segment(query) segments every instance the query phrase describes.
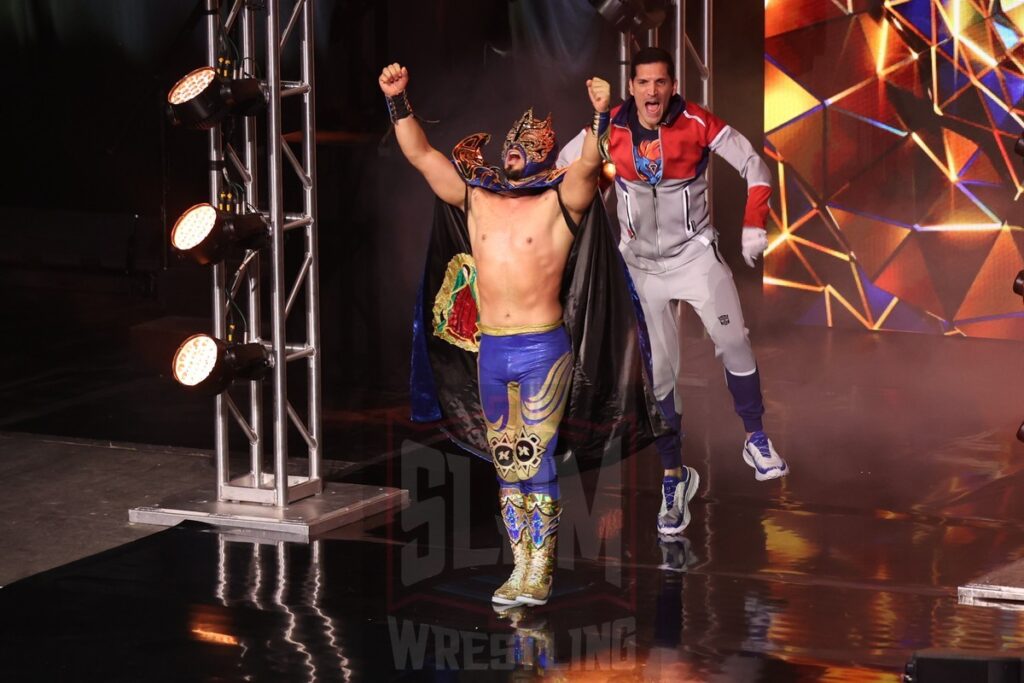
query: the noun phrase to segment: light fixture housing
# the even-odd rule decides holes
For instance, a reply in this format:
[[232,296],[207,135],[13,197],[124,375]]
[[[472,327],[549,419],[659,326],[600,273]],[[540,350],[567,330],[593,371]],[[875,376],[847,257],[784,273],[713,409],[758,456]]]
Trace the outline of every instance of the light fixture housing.
[[173,124],[201,130],[212,128],[229,115],[254,115],[266,105],[266,97],[258,80],[253,78],[239,79],[225,79],[213,67],[207,66],[192,71],[177,82],[170,90],[167,97],[168,116]]
[[656,28],[664,21],[667,15],[667,2],[663,0],[589,0],[591,4],[597,12],[617,30],[621,32],[640,31]]
[[170,239],[172,247],[181,254],[186,254],[202,265],[221,263],[231,247],[257,249],[267,245],[271,229],[265,218],[258,213],[235,214],[219,210],[208,203],[201,203],[192,206],[179,217],[172,228]]
[[179,345],[173,357],[171,365],[173,378],[186,389],[205,394],[218,394],[224,392],[236,379],[261,380],[273,365],[273,360],[269,350],[262,344],[254,342],[242,344],[228,343],[206,334],[194,334]]

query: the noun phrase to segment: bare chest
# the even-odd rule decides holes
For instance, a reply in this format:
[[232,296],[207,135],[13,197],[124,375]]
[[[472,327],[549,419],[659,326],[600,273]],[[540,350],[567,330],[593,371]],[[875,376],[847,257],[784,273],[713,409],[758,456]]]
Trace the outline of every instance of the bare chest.
[[552,192],[526,197],[505,197],[489,193],[479,192],[472,198],[469,225],[474,254],[478,257],[513,257],[525,251],[547,250],[552,247],[558,225],[562,221],[556,198]]

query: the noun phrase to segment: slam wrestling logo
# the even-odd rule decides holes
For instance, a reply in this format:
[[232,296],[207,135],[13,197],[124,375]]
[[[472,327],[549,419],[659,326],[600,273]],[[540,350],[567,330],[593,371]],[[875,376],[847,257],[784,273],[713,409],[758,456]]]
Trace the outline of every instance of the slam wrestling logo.
[[[387,579],[386,594],[390,643],[396,669],[463,669],[506,670],[517,668],[592,670],[630,669],[635,665],[636,625],[635,567],[625,559],[636,556],[636,527],[631,523],[637,503],[636,458],[622,460],[622,439],[614,441],[602,467],[581,472],[571,457],[559,464],[563,511],[557,538],[557,564],[551,601],[544,607],[492,607],[491,593],[509,577],[513,556],[499,512],[494,465],[473,457],[446,438],[446,424],[418,425],[396,420],[389,429],[394,455],[390,460],[389,484],[408,490],[410,504],[388,523]],[[561,431],[601,432],[609,427],[565,420]],[[599,621],[585,615],[601,614]]]

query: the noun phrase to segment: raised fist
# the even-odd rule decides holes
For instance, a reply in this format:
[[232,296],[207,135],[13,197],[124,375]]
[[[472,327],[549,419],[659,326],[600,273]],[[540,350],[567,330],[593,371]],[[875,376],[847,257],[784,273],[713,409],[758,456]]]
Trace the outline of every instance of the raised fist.
[[589,96],[595,111],[600,112],[608,111],[610,107],[611,91],[610,84],[606,81],[596,76],[586,81]]
[[409,80],[409,76],[407,68],[399,65],[397,62],[384,67],[379,78],[379,85],[385,96],[392,97],[399,95],[406,89]]

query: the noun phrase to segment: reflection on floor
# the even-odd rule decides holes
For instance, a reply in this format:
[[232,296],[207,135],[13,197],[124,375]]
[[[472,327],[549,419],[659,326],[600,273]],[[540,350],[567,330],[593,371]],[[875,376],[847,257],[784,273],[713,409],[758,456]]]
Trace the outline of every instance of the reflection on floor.
[[265,538],[226,536],[196,525],[171,529],[0,588],[0,673],[4,680],[522,680],[541,675],[562,680],[761,681],[895,681],[913,651],[932,647],[979,651],[1024,651],[1024,614],[956,604],[956,586],[1024,555],[1024,502],[1014,494],[1024,483],[1021,449],[1012,436],[1020,419],[1015,398],[1024,372],[1016,344],[920,337],[843,335],[811,330],[764,342],[757,349],[765,378],[769,432],[792,468],[786,480],[758,483],[740,456],[741,434],[718,366],[703,343],[687,345],[683,381],[686,461],[701,472],[702,488],[692,505],[693,519],[682,539],[662,539],[655,532],[660,466],[651,450],[595,471],[574,473],[570,464],[561,482],[565,502],[555,594],[546,607],[495,611],[488,596],[508,576],[510,553],[500,543],[493,469],[434,439],[433,431],[377,421],[393,453],[341,474],[347,479],[409,488],[410,507],[304,545]]

